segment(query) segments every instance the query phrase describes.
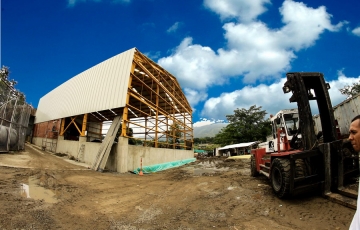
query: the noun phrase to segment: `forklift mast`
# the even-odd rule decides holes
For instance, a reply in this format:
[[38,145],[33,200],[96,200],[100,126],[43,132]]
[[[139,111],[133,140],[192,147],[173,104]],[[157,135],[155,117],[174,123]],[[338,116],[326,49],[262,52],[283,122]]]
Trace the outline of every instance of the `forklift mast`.
[[297,72],[295,73],[287,73],[287,80],[284,85],[283,89],[284,93],[292,92],[292,97],[288,100],[291,102],[297,102],[299,117],[299,124],[303,150],[312,150],[316,144],[317,139],[317,135],[314,130],[314,124],[309,100],[316,100],[318,107],[322,128],[323,142],[326,143],[332,142],[337,139],[337,135],[335,121],[333,113],[332,106],[328,91],[330,85],[324,81],[323,73],[313,72]]
[[[293,134],[290,143],[290,149],[276,152],[266,152],[266,148],[260,148],[252,152],[251,161],[251,175],[256,176],[260,174],[267,176],[270,180],[273,191],[280,198],[292,196],[305,192],[321,191],[323,196],[329,199],[349,207],[356,209],[356,203],[357,193],[346,186],[354,182],[354,178],[358,178],[359,168],[359,154],[353,151],[352,146],[348,144],[345,140],[338,139],[335,120],[332,106],[328,91],[330,87],[325,81],[322,73],[316,72],[292,72],[286,74],[287,80],[284,84],[283,89],[284,93],[293,93],[289,99],[290,103],[297,102],[299,123],[295,134]],[[311,99],[316,101],[322,128],[322,133],[316,134],[310,104]],[[322,135],[324,141],[319,141]],[[286,137],[283,143],[287,143]]]

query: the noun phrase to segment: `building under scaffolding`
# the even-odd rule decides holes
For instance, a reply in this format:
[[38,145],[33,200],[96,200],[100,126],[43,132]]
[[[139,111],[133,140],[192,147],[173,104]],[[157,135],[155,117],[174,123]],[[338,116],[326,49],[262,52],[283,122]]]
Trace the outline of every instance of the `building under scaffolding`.
[[117,137],[127,138],[130,144],[138,146],[182,150],[191,150],[193,140],[192,109],[175,77],[136,49],[133,48],[109,59],[79,74],[56,88],[40,99],[35,121],[34,142],[46,149],[59,152],[62,148],[56,140],[88,142],[92,143],[103,141],[104,129],[117,116],[123,117]]

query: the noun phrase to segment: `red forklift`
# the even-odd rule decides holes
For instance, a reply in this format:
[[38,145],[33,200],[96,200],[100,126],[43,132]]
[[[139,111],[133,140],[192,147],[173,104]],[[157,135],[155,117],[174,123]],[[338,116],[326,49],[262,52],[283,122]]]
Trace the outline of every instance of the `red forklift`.
[[[297,109],[287,110],[282,110],[274,116],[270,118],[272,127],[272,139],[259,145],[258,149],[252,150],[251,163],[251,175],[255,177],[261,174],[269,178],[274,193],[280,198],[287,198],[311,191],[318,191],[324,196],[343,205],[356,209],[357,190],[350,190],[348,186],[356,182],[359,175],[359,155],[353,150],[350,141],[339,139],[328,90],[331,86],[325,82],[323,74],[316,72],[294,72],[286,74],[287,80],[284,84],[283,93],[291,93],[290,103],[297,102]],[[316,134],[310,104],[312,100],[316,101],[321,121],[322,131]]]

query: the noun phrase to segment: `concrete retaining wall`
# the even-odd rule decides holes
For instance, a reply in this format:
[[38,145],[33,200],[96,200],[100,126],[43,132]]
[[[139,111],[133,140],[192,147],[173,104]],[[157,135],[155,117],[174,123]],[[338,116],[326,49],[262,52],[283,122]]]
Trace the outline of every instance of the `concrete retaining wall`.
[[136,146],[129,145],[128,147],[127,166],[128,170],[134,170],[140,167],[140,158],[142,158],[142,162],[143,166],[147,166],[169,162],[187,159],[194,157],[194,152],[191,150],[165,149],[167,148],[154,148],[150,147]]
[[[140,160],[142,157],[143,166],[146,166],[187,159],[195,157],[194,156],[193,150],[183,150],[173,149],[157,148],[129,145],[128,144],[128,138],[119,138],[119,142],[113,145],[107,162],[106,167],[108,170],[122,173],[135,170],[140,167]],[[82,141],[85,139],[80,139],[80,141],[76,141],[62,140],[60,136],[57,143],[56,153],[63,153],[74,157],[79,158],[80,162],[83,162],[91,166],[93,163],[100,147],[101,143],[88,142]],[[33,138],[33,144],[40,146],[42,145],[42,138]],[[85,145],[83,153],[79,151],[82,144]]]
[[[60,140],[58,139],[56,151],[56,153],[60,153],[67,154],[72,156],[77,157],[77,152],[78,154],[79,148],[81,143],[77,141],[64,140]],[[86,163],[88,162],[82,161]]]
[[44,138],[34,137],[33,136],[31,143],[37,146],[40,146],[41,148],[42,144],[42,139]]

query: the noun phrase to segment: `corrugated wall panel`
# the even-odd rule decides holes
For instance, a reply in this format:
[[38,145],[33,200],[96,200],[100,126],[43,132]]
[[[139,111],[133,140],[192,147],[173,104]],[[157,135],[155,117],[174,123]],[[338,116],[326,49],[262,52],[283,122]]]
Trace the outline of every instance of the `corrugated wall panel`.
[[342,134],[348,134],[349,126],[350,128],[351,121],[354,117],[360,114],[360,96],[358,95],[352,98],[347,100],[335,107],[334,113],[334,117],[338,120],[339,127]]
[[[346,100],[339,104],[334,107],[333,106],[334,112],[334,117],[338,122],[338,127],[340,130],[341,135],[345,135],[349,134],[349,129],[351,122],[352,119],[356,116],[360,114],[360,95],[358,95]],[[314,118],[315,122],[316,132],[322,130],[320,119],[318,115]]]
[[134,56],[135,48],[133,48],[109,59],[77,75],[56,88],[41,98],[38,105],[35,123],[83,114],[98,111],[115,108],[124,107],[126,102],[127,88],[131,69],[132,61]]

